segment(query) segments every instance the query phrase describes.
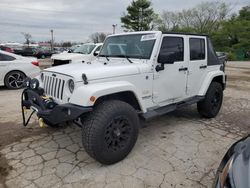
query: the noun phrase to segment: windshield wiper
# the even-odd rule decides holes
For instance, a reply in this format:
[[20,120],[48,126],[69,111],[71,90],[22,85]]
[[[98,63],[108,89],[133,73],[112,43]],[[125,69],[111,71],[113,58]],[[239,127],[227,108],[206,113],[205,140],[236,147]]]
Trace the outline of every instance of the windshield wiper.
[[133,61],[127,56],[123,54],[124,55],[119,55],[116,57],[121,57],[125,58],[131,63],[133,63]]

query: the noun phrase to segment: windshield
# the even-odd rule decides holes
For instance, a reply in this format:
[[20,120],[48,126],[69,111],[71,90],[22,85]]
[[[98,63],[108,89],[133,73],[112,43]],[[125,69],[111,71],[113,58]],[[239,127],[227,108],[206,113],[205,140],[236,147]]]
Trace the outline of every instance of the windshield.
[[79,47],[72,51],[75,53],[88,54],[90,54],[92,52],[96,45],[92,44],[85,44]]
[[130,35],[112,36],[106,39],[106,40],[101,51],[99,56],[114,57],[124,57],[131,58],[146,59],[150,59],[152,51],[154,46],[155,40],[156,39],[155,34],[136,34],[134,35]]

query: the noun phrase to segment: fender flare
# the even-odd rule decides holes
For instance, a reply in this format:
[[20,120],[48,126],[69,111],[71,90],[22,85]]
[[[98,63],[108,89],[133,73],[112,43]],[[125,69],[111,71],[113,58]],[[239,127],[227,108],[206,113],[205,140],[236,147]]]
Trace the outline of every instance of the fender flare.
[[202,86],[198,93],[199,96],[203,96],[207,94],[206,93],[212,81],[215,77],[222,76],[223,78],[223,83],[224,85],[226,81],[225,77],[225,73],[221,71],[212,71],[208,73],[207,73],[206,77],[203,82]]
[[[139,93],[135,86],[129,82],[125,81],[111,81],[113,82],[96,83],[89,85],[85,85],[77,88],[71,96],[69,101],[70,103],[82,106],[93,106],[98,98],[112,94],[128,91],[133,93],[135,96],[141,109],[144,111],[145,109],[141,100],[139,97]],[[95,101],[90,101],[90,100],[91,95],[95,97]]]

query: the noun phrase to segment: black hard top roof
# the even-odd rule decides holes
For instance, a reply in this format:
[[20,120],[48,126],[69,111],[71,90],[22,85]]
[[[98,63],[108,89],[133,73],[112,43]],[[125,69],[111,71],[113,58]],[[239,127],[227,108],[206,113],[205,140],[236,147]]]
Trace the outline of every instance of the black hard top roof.
[[187,35],[201,36],[205,36],[208,37],[208,35],[204,34],[199,34],[191,33],[177,32],[161,32],[164,34],[174,34]]

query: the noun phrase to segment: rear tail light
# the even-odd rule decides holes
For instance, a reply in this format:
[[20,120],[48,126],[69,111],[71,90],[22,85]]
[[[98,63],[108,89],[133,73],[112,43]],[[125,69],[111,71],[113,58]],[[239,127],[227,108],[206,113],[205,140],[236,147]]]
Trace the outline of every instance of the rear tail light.
[[39,66],[39,62],[37,61],[32,61],[31,63],[36,66]]

